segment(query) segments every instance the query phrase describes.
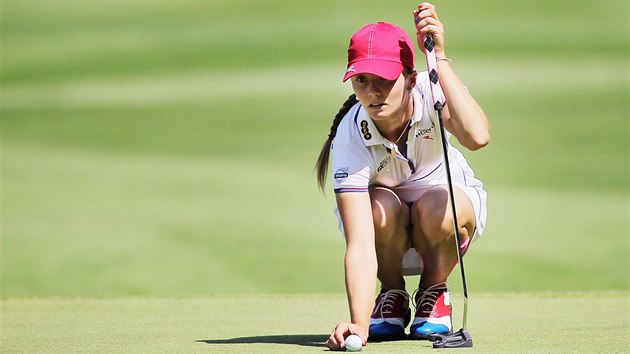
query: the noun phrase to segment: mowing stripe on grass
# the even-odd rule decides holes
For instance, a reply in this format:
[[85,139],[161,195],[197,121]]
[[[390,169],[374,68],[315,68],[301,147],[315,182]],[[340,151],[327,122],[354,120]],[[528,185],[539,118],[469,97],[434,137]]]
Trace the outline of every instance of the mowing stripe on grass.
[[[306,94],[320,91],[337,92],[342,97],[343,92],[350,92],[350,86],[341,84],[341,75],[343,71],[343,62],[326,65],[291,66],[255,69],[191,71],[144,75],[127,75],[116,77],[64,80],[39,84],[28,83],[5,86],[0,91],[4,108],[65,107],[115,107],[169,105],[176,103],[217,101],[237,96],[253,95],[264,97],[285,94]],[[540,93],[561,91],[567,94],[582,92],[586,86],[591,90],[622,89],[626,84],[626,78],[618,73],[625,71],[625,59],[595,58],[577,59],[569,63],[559,62],[554,58],[538,58],[505,62],[468,59],[456,64],[463,79],[476,95],[491,95],[532,91]]]

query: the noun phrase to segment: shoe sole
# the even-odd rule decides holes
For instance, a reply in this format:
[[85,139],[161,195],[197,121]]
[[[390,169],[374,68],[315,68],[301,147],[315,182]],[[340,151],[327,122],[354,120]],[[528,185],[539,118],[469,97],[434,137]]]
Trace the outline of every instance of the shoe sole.
[[453,334],[450,330],[449,332],[443,333],[433,333],[425,334],[415,333],[411,333],[408,335],[408,339],[413,340],[425,340],[434,341],[436,337],[436,335],[443,335],[441,336]]
[[406,340],[408,336],[404,333],[400,333],[402,334],[394,335],[370,335],[368,339],[368,342],[378,342],[393,341]]
[[[403,331],[399,334],[390,334],[384,335],[374,334],[370,334],[368,338],[368,342],[376,342],[393,341],[404,340],[408,338],[407,334],[405,333],[403,328]],[[412,310],[408,309],[405,315],[404,324],[405,329],[411,321],[411,311]]]

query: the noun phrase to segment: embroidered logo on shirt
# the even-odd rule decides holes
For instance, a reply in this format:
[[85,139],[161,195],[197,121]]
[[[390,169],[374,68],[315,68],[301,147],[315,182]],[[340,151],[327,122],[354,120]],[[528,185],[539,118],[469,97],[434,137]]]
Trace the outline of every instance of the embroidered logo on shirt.
[[425,139],[431,139],[432,141],[432,138],[425,135],[432,133],[432,132],[435,127],[435,123],[432,122],[431,127],[417,130],[415,136],[416,138],[421,137],[422,137]]
[[377,172],[379,172],[388,165],[391,159],[391,155],[387,155],[381,162],[378,167]]
[[349,168],[345,167],[347,168],[340,168],[334,175],[334,179],[339,183],[343,182],[348,176],[348,172],[347,172]]
[[370,140],[372,136],[372,135],[369,131],[368,127],[368,123],[366,120],[362,120],[360,124],[361,128],[361,131],[365,139],[366,140]]

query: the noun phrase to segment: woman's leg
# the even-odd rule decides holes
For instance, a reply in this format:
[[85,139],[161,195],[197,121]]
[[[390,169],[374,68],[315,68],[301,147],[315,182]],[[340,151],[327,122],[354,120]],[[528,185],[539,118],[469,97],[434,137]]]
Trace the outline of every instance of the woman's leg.
[[[420,281],[419,287],[414,300],[416,307],[415,317],[411,327],[411,335],[418,339],[426,339],[432,333],[446,333],[452,330],[452,326],[450,297],[446,282],[458,259],[452,210],[447,188],[443,186],[436,186],[431,188],[418,199],[411,209],[410,214],[411,221],[414,226],[412,233],[413,243],[416,250],[422,255],[424,266]],[[473,234],[475,227],[475,214],[471,201],[461,189],[454,187],[454,192],[459,232],[462,244],[467,244],[469,237]]]
[[[447,186],[435,186],[422,195],[412,206],[410,219],[414,226],[412,234],[413,246],[422,256],[425,263],[419,286],[425,289],[436,284],[445,282],[456,264],[457,256],[453,218]],[[471,202],[467,195],[455,185],[454,187],[455,200],[457,211],[457,217],[461,242],[465,243],[472,234],[475,228],[475,213]]]
[[378,276],[383,288],[388,290],[395,289],[405,289],[405,282],[402,273],[402,260],[403,256],[411,246],[408,225],[409,227],[409,208],[395,193],[388,189],[383,187],[374,187],[370,192],[375,233],[375,237],[378,266]]
[[370,340],[398,340],[406,337],[405,329],[410,320],[411,314],[409,306],[410,302],[409,296],[405,289],[405,284],[402,272],[402,259],[404,254],[411,246],[408,228],[409,222],[409,207],[401,201],[399,197],[389,189],[381,187],[374,187],[370,192],[372,210],[375,233],[375,242],[378,265],[378,271],[377,275],[381,283],[381,292],[378,294],[370,321]]

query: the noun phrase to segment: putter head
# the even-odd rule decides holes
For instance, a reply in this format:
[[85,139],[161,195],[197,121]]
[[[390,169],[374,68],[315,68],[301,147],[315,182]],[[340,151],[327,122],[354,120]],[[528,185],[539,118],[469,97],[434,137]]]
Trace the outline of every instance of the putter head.
[[468,331],[463,328],[456,332],[445,334],[434,334],[429,336],[429,340],[433,342],[433,348],[449,348],[472,347],[473,345],[472,337]]

